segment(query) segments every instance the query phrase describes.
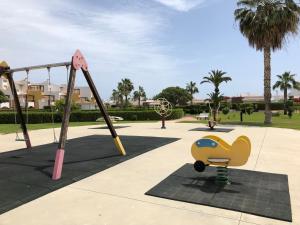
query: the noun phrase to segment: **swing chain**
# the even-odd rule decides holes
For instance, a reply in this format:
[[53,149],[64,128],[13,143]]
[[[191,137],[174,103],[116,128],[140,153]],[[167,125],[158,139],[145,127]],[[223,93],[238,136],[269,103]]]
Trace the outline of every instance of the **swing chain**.
[[[17,122],[17,116],[16,105],[16,101],[14,101],[14,108],[13,106],[14,111],[14,115],[15,125],[19,124]],[[16,126],[16,132],[15,130],[16,136],[15,140],[17,141],[22,139],[19,137],[18,130],[19,130],[18,126]],[[13,86],[12,88],[11,86],[11,91],[13,96],[15,95],[14,90]],[[13,76],[13,73],[11,73],[11,76]]]
[[27,125],[29,123],[28,108],[29,108],[28,106],[28,102],[29,86],[29,69],[27,69],[26,72],[26,100],[25,104],[26,112],[26,121]]
[[[15,125],[19,125],[17,126],[16,127],[15,135],[16,133],[15,141],[26,141],[25,137],[23,138],[22,139],[19,135],[19,131],[20,125],[21,124],[18,124],[17,116],[17,113],[16,106],[17,108],[16,101],[14,101],[14,105],[13,109],[14,111],[14,115]],[[28,78],[29,70],[26,70],[26,83],[27,81],[26,99],[25,106],[27,113],[26,112],[27,116],[27,125],[28,123],[28,107],[26,107],[27,103],[28,104],[27,100],[28,92]],[[15,93],[15,91],[13,87],[11,87],[11,91],[13,96],[17,95],[17,93]],[[13,76],[13,73],[11,73],[11,76]]]
[[69,69],[70,65],[66,65],[67,74],[66,79],[67,77],[67,83],[65,84],[68,84],[69,79],[68,74],[69,76]]
[[57,139],[54,124],[55,126],[54,119],[54,112],[51,102],[52,93],[51,74],[50,67],[47,67],[48,75],[48,85],[50,94],[49,101],[49,105],[51,112],[52,127],[53,135],[53,143],[58,143],[58,140]]

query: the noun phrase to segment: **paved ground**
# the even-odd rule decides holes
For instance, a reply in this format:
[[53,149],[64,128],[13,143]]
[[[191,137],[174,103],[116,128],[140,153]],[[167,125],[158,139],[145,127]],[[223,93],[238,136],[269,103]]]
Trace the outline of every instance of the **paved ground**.
[[[212,224],[238,224],[242,225],[259,224],[289,224],[289,223],[246,214],[222,209],[167,200],[144,195],[143,194],[185,163],[193,163],[193,159],[190,154],[190,146],[197,139],[207,134],[206,132],[192,132],[187,130],[201,126],[196,124],[187,124],[167,122],[168,130],[160,130],[160,123],[130,124],[130,127],[116,130],[121,135],[179,137],[181,140],[149,152],[85,179],[56,191],[4,214],[0,215],[0,225],[57,225],[116,225],[123,224],[142,225],[151,224],[155,225]],[[235,127],[235,130],[229,133],[216,133],[231,143],[239,135],[244,134],[250,137],[252,144],[252,154],[247,164],[242,168],[267,172],[288,174],[293,216],[293,224],[300,224],[300,178],[299,174],[300,162],[299,139],[300,131],[275,128],[241,127]],[[14,134],[0,135],[0,152],[21,148],[25,145],[21,142],[14,142]],[[96,129],[88,129],[91,127],[78,127],[70,128],[68,137],[72,138],[96,134],[108,134],[108,130]],[[30,131],[33,146],[51,142],[51,130]]]

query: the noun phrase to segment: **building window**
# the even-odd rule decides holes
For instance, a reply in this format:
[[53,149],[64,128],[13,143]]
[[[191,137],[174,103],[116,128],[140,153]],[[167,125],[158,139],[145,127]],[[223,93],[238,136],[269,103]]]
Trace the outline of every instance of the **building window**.
[[76,94],[80,95],[80,89],[74,89],[74,94]]
[[30,85],[29,88],[30,91],[39,91],[44,92],[44,86],[42,85]]

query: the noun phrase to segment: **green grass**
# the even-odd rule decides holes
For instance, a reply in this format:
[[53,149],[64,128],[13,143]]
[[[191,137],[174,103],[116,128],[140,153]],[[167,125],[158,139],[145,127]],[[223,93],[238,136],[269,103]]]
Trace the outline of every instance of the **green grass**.
[[[35,130],[53,128],[51,127],[59,128],[61,127],[61,123],[55,123],[53,127],[52,123],[43,123],[41,124],[27,124],[27,127],[29,131],[31,130]],[[19,132],[21,132],[20,126],[15,124],[0,124],[0,134],[4,134],[13,133],[18,129]],[[70,122],[69,126],[72,127],[80,126],[95,125],[100,125],[105,123],[103,122]],[[149,121],[120,121],[116,123],[113,124],[128,123],[134,123],[147,122],[151,122]],[[155,121],[150,121],[153,122]]]
[[[254,112],[254,113],[250,115],[244,114],[243,118],[244,122],[240,122],[240,116],[239,112],[233,112],[226,115],[220,114],[221,121],[220,124],[238,125],[255,126],[270,127],[287,128],[300,130],[300,114],[298,113],[294,113],[291,119],[286,115],[283,115],[283,112],[281,112],[280,116],[274,117],[273,115],[272,120],[272,124],[266,126],[264,123],[264,113],[262,112]],[[207,125],[207,120],[200,120],[196,121],[180,121],[183,123],[206,123]]]

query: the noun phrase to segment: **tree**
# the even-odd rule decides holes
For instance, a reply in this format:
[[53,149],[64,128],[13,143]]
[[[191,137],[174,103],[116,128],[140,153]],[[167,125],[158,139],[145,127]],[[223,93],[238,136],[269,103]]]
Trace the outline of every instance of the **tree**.
[[124,79],[122,79],[121,82],[118,83],[118,91],[122,94],[120,95],[125,96],[125,106],[128,106],[128,97],[134,88],[133,84],[130,79],[126,78]]
[[138,104],[140,108],[141,105],[141,99],[144,98],[144,99],[146,98],[146,94],[143,87],[141,85],[140,87],[139,85],[138,90],[136,90],[133,94],[133,96],[134,100],[138,100]]
[[288,114],[287,113],[288,108],[287,107],[287,102],[288,98],[287,93],[288,89],[292,89],[291,88],[295,89],[300,90],[300,86],[298,82],[294,79],[295,75],[296,74],[291,74],[291,72],[286,72],[281,75],[277,75],[278,80],[273,86],[273,90],[274,90],[278,88],[284,92],[284,115]]
[[184,106],[182,105],[187,105],[188,102],[191,101],[192,97],[189,92],[185,89],[181,88],[177,86],[178,87],[169,87],[161,91],[161,93],[160,93],[154,97],[154,99],[163,98],[167,99],[169,102],[176,106],[177,105]]
[[8,98],[0,89],[0,103],[6,102],[10,100]]
[[190,94],[192,97],[191,101],[191,105],[193,105],[193,95],[197,93],[199,93],[199,91],[196,85],[196,82],[190,81],[188,84],[187,82],[186,89]]
[[123,101],[123,97],[121,93],[119,93],[121,92],[115,89],[113,89],[111,99],[112,100],[117,104],[115,105],[119,106],[121,104],[122,106]]
[[300,10],[299,6],[292,0],[239,0],[237,4],[239,8],[234,11],[235,21],[239,21],[239,27],[242,34],[248,39],[249,45],[264,53],[264,90],[265,112],[265,117],[264,124],[271,124],[272,120],[271,107],[271,51],[274,50],[281,49],[288,35],[297,33],[299,20]]
[[[62,99],[55,101],[54,105],[55,109],[56,110],[61,113],[65,112],[64,111],[65,105],[65,99]],[[79,110],[80,109],[80,105],[76,103],[72,100],[71,105],[71,111]],[[50,107],[52,107],[51,105]]]
[[239,104],[240,116],[240,122],[243,122],[243,114],[244,114],[248,113],[246,114],[250,115],[254,112],[255,108],[254,110],[254,106],[253,104],[241,103],[243,104]]
[[223,95],[220,93],[219,86],[224,82],[228,83],[227,82],[232,80],[231,77],[227,76],[225,76],[226,74],[227,73],[220,70],[211,70],[213,71],[209,72],[208,76],[204,76],[203,79],[200,84],[207,83],[213,84],[214,88],[214,92],[213,92],[207,95],[210,97],[210,101],[213,103],[212,112],[214,121],[217,121],[216,114],[217,116],[217,112],[219,105],[223,98]]

